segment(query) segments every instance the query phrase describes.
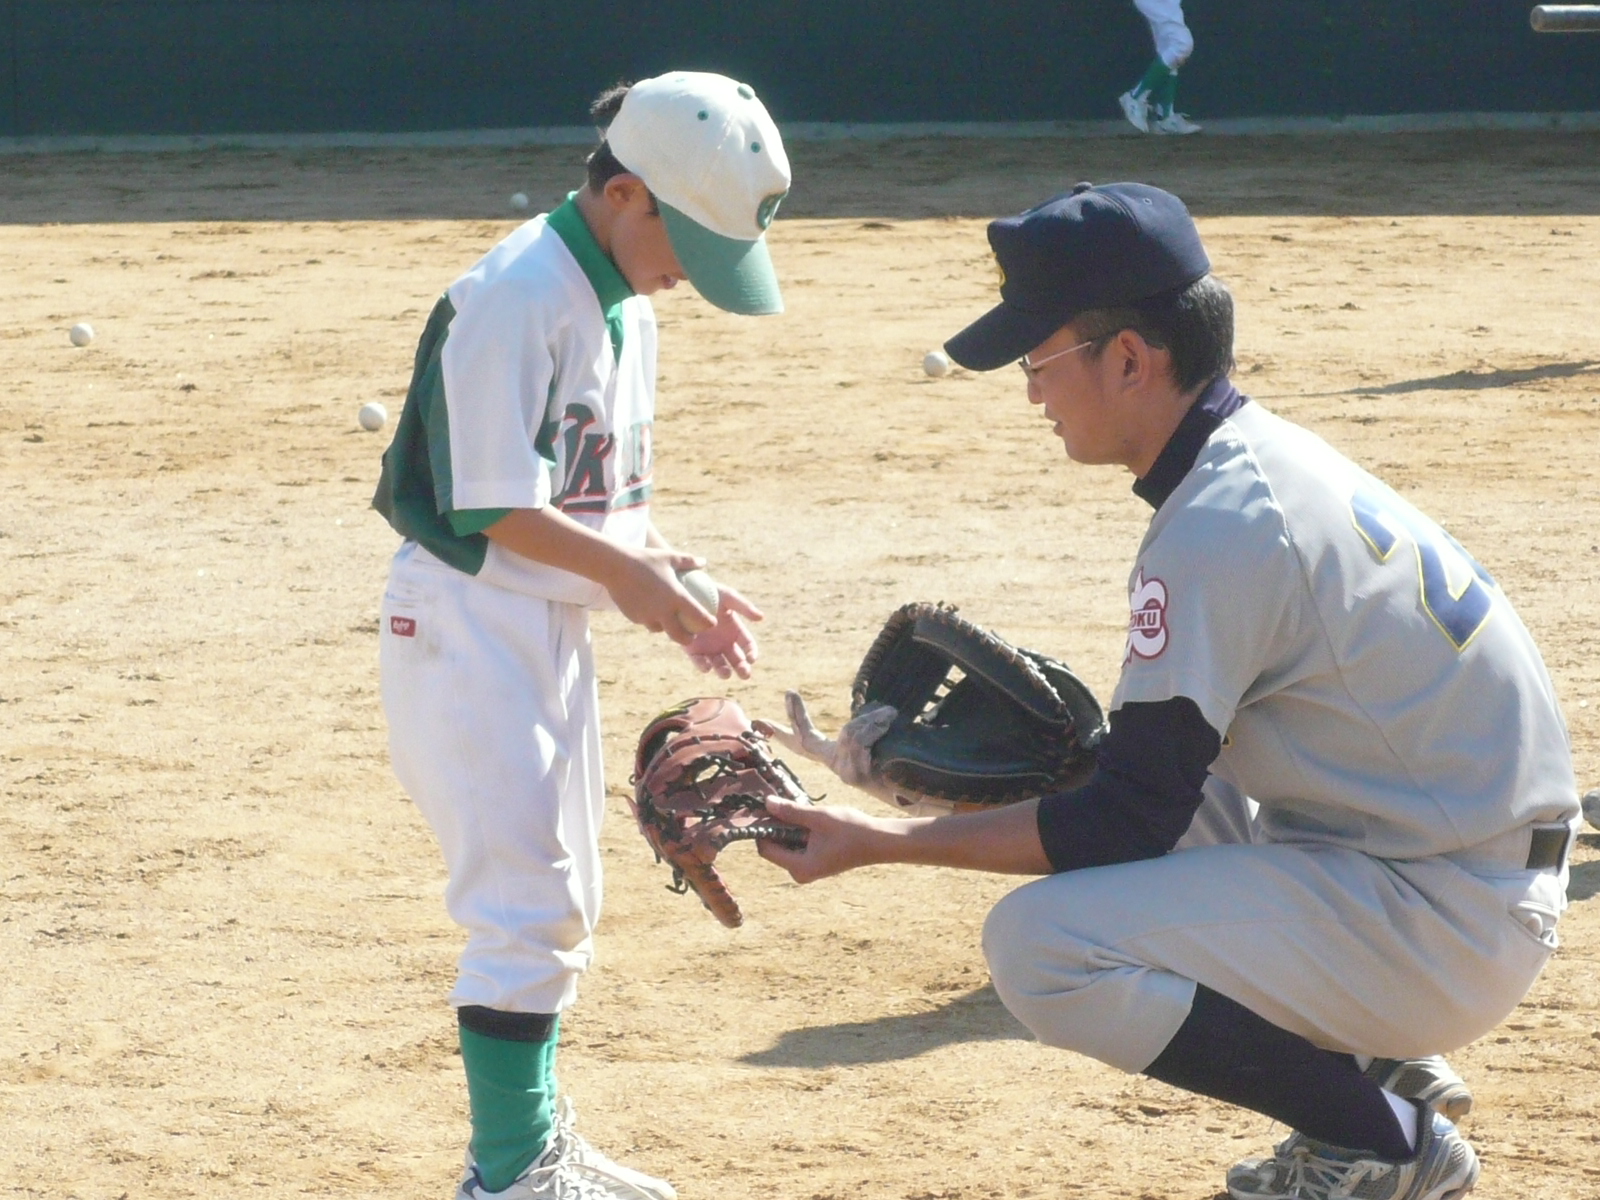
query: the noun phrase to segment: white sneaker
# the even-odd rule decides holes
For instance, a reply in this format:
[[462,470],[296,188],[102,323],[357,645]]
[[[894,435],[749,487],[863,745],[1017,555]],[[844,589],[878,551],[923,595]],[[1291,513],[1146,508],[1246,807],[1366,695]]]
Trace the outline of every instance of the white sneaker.
[[1141,133],[1150,133],[1149,108],[1147,95],[1138,95],[1131,89],[1118,97],[1119,104],[1127,120]]
[[1226,1172],[1227,1193],[1235,1200],[1348,1200],[1351,1196],[1367,1200],[1459,1200],[1473,1190],[1481,1170],[1473,1149],[1445,1117],[1430,1112],[1431,1121],[1419,1121],[1417,1153],[1409,1160],[1392,1162],[1333,1147],[1296,1133],[1279,1145],[1271,1158],[1241,1162]]
[[1165,135],[1192,135],[1201,131],[1201,126],[1189,120],[1187,116],[1175,110],[1148,121],[1148,131],[1154,134]]
[[596,1148],[576,1130],[576,1112],[569,1097],[561,1096],[556,1107],[546,1157],[594,1169],[623,1180],[655,1200],[676,1200],[677,1194],[671,1183],[617,1163]]
[[548,1162],[549,1153],[531,1166],[506,1188],[498,1192],[488,1192],[474,1167],[470,1168],[456,1195],[456,1200],[657,1200],[653,1193],[642,1191],[626,1181],[598,1169],[567,1162]]

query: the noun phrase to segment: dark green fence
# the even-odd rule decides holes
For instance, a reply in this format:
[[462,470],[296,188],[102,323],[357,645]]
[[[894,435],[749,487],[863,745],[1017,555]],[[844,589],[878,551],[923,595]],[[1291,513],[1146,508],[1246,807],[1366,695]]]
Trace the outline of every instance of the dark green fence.
[[[962,3],[944,0],[749,3],[628,0],[611,4],[489,0],[0,0],[0,136],[156,133],[406,131],[580,124],[586,98],[611,81],[680,66],[720,70],[755,83],[780,121],[1042,120],[1116,117],[1115,95],[1137,76],[1149,54],[1148,33],[1129,0],[1077,0]],[[1465,111],[1600,111],[1600,37],[1537,35],[1528,28],[1528,0],[1190,0],[1186,6],[1199,48],[1182,81],[1183,105],[1202,117]]]

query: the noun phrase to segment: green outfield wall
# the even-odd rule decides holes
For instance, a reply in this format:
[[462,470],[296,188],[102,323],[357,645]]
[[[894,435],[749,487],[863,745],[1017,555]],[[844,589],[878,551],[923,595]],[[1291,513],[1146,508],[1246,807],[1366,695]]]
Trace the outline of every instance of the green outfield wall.
[[[1115,118],[1115,96],[1137,77],[1150,53],[1148,32],[1129,0],[957,4],[948,0],[859,0],[853,3],[620,2],[602,5],[503,0],[0,0],[0,136],[428,131],[580,124],[586,98],[610,82],[680,66],[719,70],[754,82],[779,120],[874,122]],[[1600,110],[1600,38],[1532,33],[1526,0],[1190,0],[1185,6],[1199,46],[1183,77],[1182,105],[1202,117],[1472,112],[1583,112]]]

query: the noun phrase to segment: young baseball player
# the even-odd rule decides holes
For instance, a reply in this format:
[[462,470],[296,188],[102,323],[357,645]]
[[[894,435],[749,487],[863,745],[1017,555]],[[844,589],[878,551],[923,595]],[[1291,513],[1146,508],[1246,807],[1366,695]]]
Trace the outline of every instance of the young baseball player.
[[[772,804],[775,814],[811,831],[802,852],[763,842],[759,851],[803,883],[868,863],[914,862],[1044,876],[1013,891],[988,916],[983,945],[999,996],[1041,1041],[1274,1117],[1295,1131],[1272,1155],[1233,1167],[1226,1186],[1236,1200],[1447,1200],[1471,1191],[1479,1170],[1474,1152],[1445,1114],[1470,1106],[1464,1083],[1436,1056],[1486,1034],[1519,1003],[1554,949],[1578,804],[1565,725],[1540,654],[1503,593],[1459,544],[1406,500],[1312,434],[1252,402],[1231,385],[1233,307],[1180,200],[1148,185],[1080,186],[1017,217],[992,222],[988,236],[1003,273],[999,305],[946,344],[954,361],[981,371],[1020,361],[1028,393],[1076,462],[1125,466],[1153,515],[1129,575],[1130,620],[1121,675],[1094,776],[1080,788],[990,812],[933,819],[876,819],[851,809]],[[1230,840],[1187,837],[1209,807],[1250,797],[1259,817]],[[786,743],[861,776],[860,745],[808,743],[800,719]]]
[[1155,57],[1139,81],[1118,99],[1128,121],[1141,132],[1162,135],[1187,135],[1200,132],[1201,127],[1176,110],[1176,98],[1179,68],[1187,61],[1194,49],[1194,39],[1184,20],[1181,0],[1134,0],[1135,6],[1148,22],[1155,46]]
[[588,159],[586,184],[559,207],[517,228],[445,291],[422,334],[406,404],[373,503],[405,539],[393,561],[380,616],[382,690],[395,772],[437,835],[448,868],[447,909],[468,934],[454,991],[473,1133],[458,1200],[673,1200],[671,1185],[612,1162],[575,1132],[570,1104],[557,1105],[554,1064],[560,1019],[591,959],[602,890],[597,838],[604,805],[598,695],[586,612],[605,605],[681,644],[699,668],[747,677],[757,649],[746,622],[761,614],[726,586],[713,614],[693,600],[679,578],[701,560],[672,549],[650,520],[657,326],[647,297],[687,277],[708,301],[738,314],[776,313],[783,306],[763,236],[791,182],[780,134],[750,87],[719,75],[677,71],[605,93],[592,110],[606,138]]

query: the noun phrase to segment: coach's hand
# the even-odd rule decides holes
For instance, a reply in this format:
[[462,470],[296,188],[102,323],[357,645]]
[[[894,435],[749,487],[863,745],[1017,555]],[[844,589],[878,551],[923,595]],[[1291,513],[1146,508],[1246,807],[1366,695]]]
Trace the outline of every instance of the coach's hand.
[[733,589],[719,583],[716,623],[712,628],[698,633],[684,645],[685,651],[698,669],[704,672],[714,672],[724,680],[736,675],[742,679],[750,678],[752,665],[760,655],[756,640],[746,621],[762,621],[763,615],[758,608]]
[[882,854],[894,836],[893,827],[910,824],[900,819],[879,820],[855,809],[841,806],[810,806],[779,799],[767,799],[766,804],[770,812],[782,822],[802,827],[809,832],[805,849],[789,849],[773,840],[757,840],[757,848],[760,855],[789,873],[796,882],[804,884],[862,866],[890,860]]

